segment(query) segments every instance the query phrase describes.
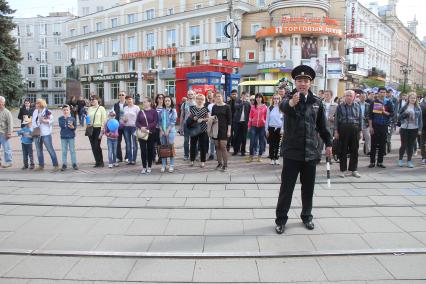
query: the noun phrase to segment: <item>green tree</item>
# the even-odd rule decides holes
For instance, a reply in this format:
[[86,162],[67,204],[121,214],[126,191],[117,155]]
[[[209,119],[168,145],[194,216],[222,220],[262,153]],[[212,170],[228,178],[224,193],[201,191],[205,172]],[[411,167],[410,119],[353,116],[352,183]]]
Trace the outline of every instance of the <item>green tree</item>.
[[363,79],[360,83],[366,87],[374,88],[375,87],[383,87],[385,86],[385,82],[383,81],[369,78],[367,79]]
[[16,11],[11,8],[6,0],[0,0],[0,95],[4,96],[9,105],[16,105],[23,94],[23,81],[20,72],[18,68],[18,64],[22,59],[19,51],[16,45],[16,39],[12,37],[11,32],[16,26],[12,21],[13,17],[11,15]]

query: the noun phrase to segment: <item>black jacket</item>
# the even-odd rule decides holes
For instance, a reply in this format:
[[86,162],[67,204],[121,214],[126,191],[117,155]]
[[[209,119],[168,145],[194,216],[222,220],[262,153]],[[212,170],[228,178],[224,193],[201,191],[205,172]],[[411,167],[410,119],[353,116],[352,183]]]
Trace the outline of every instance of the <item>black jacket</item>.
[[251,106],[249,102],[245,101],[238,100],[235,104],[235,110],[233,118],[233,123],[239,123],[241,117],[243,106],[244,104],[244,115],[245,121],[248,125],[250,110]]
[[424,100],[420,103],[420,107],[422,112],[423,128],[423,129],[421,130],[426,131],[426,99],[422,99]]
[[292,97],[297,91],[295,89],[290,96],[282,102],[280,107],[284,114],[284,129],[283,152],[285,158],[300,161],[310,161],[320,159],[319,142],[318,134],[320,135],[327,147],[331,147],[332,145],[331,135],[326,125],[326,120],[325,109],[321,99],[314,95],[310,90],[305,103],[302,99],[295,107],[290,107],[289,102]]
[[[113,108],[116,115],[115,118],[116,120],[120,121],[120,109],[119,102],[118,102],[114,104]],[[124,106],[126,106],[126,103],[124,103]]]
[[26,106],[22,106],[19,111],[18,118],[18,119],[22,121],[21,122],[22,124],[23,118],[25,115],[29,117],[27,118],[31,118],[33,114],[34,110],[33,106],[32,108],[31,106],[28,110],[24,107]]

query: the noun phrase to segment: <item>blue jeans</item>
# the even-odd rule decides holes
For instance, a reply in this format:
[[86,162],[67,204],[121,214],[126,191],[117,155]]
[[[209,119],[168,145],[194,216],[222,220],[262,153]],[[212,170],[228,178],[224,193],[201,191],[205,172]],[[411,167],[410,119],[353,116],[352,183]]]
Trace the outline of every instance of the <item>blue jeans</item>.
[[127,156],[129,162],[134,162],[136,161],[137,151],[137,141],[135,133],[136,129],[136,127],[129,126],[125,126],[123,130],[123,133],[125,138],[126,148],[126,153],[128,154],[128,158]]
[[210,138],[209,139],[209,152],[210,156],[213,156],[214,158],[215,152],[215,144],[214,139]]
[[265,149],[265,128],[263,127],[257,127],[251,126],[250,131],[250,156],[254,156],[256,148],[257,149],[259,149],[258,154],[258,156],[260,156],[264,153]]
[[71,159],[71,161],[73,166],[77,165],[75,147],[75,138],[61,138],[62,154],[62,165],[67,166],[67,154],[69,148]]
[[107,138],[108,154],[108,160],[110,165],[113,164],[115,164],[117,161],[117,150],[118,140],[116,139],[111,138]]
[[12,162],[12,152],[11,145],[9,139],[6,139],[6,138],[5,134],[1,133],[0,134],[0,148],[3,147],[4,153],[4,162],[7,164],[11,164]]
[[23,161],[24,167],[28,168],[29,165],[34,166],[33,153],[32,142],[31,144],[27,144],[21,143],[22,147],[23,157]]
[[51,135],[47,135],[45,136],[41,136],[34,139],[36,148],[39,166],[44,167],[44,163],[43,144],[44,144],[51,158],[53,166],[58,166],[58,162],[56,154],[53,147],[52,141],[52,137]]
[[183,124],[184,130],[184,156],[185,158],[189,158],[189,144],[190,140],[189,131],[187,126],[185,122],[184,121],[184,126]]
[[[168,140],[166,136],[160,136],[160,141],[162,145],[167,144],[174,144],[175,135],[175,131],[172,131],[169,133]],[[165,168],[167,164],[167,158],[162,158],[162,167]],[[170,167],[174,167],[174,157],[170,157]]]
[[80,126],[84,126],[85,117],[85,113],[84,109],[80,109],[78,113],[78,115]]

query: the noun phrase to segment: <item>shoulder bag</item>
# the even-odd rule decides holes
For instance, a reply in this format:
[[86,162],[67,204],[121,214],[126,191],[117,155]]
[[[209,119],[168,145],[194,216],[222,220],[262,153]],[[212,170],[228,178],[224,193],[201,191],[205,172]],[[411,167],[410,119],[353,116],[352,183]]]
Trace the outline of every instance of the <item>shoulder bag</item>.
[[[144,131],[142,129],[138,128],[137,127],[136,134],[137,138],[142,140],[147,141],[150,133],[148,129]],[[145,110],[141,110],[141,111],[143,114],[144,115],[147,127],[148,127],[148,122],[147,117],[144,111]]]
[[86,126],[85,135],[86,136],[91,137],[93,135],[93,131],[94,127],[93,127],[96,117],[97,112],[100,106],[99,105],[95,112],[93,119],[93,123],[90,125]]

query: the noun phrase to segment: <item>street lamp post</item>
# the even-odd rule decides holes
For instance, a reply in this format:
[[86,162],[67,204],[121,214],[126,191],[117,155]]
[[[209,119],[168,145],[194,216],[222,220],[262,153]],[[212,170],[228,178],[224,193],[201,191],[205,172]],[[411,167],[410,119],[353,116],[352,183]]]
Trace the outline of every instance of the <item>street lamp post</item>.
[[408,75],[412,70],[412,66],[410,65],[405,64],[400,67],[400,71],[404,74],[403,89],[403,93],[406,93],[406,87],[408,79]]

